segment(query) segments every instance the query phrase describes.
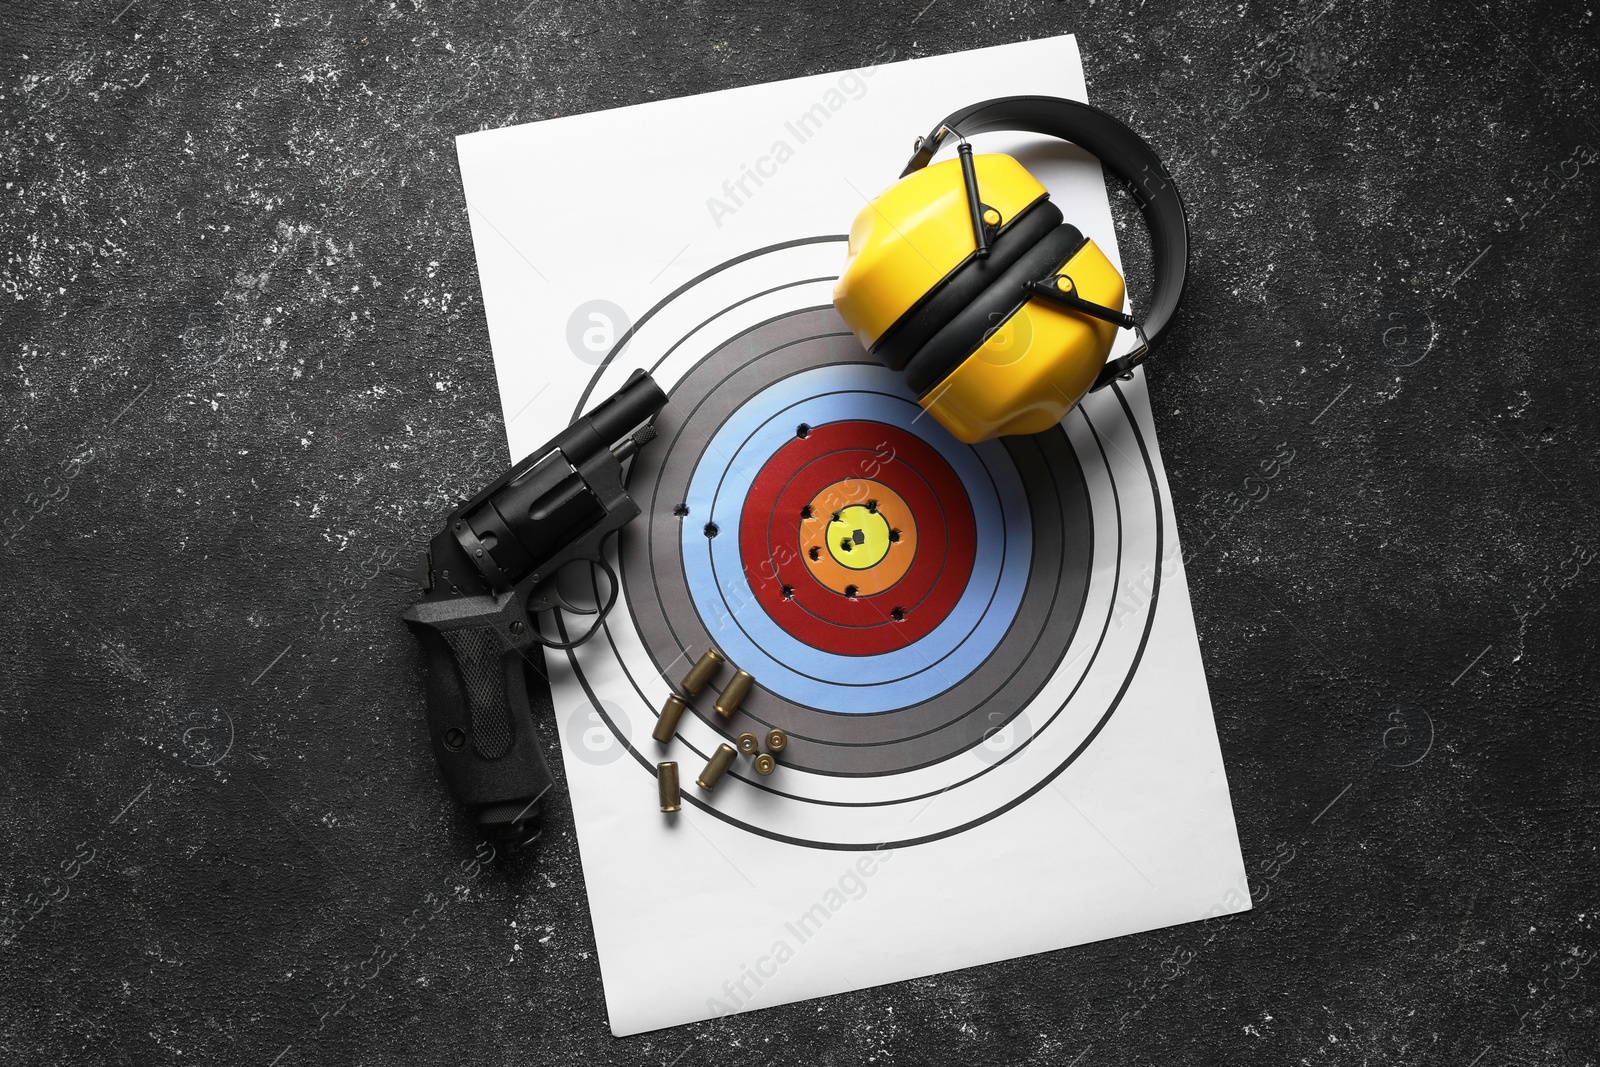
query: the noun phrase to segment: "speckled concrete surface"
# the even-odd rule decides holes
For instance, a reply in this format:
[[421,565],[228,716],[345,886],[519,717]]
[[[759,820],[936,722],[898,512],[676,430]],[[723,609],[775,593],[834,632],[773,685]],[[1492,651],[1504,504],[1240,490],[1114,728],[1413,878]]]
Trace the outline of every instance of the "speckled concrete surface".
[[[1282,6],[1146,2],[853,4],[441,2],[118,0],[10,5],[0,37],[0,537],[8,581],[0,635],[0,1059],[9,1064],[1031,1063],[1594,1064],[1600,1044],[1596,625],[1595,233],[1600,172],[1595,18],[1587,4],[1318,1]],[[486,866],[438,783],[423,733],[418,655],[396,615],[412,593],[379,574],[507,456],[451,136],[487,127],[863,64],[887,42],[903,58],[1077,31],[1093,96],[1162,146],[1191,206],[1196,240],[1188,305],[1151,381],[1256,908],[1251,914],[620,1041],[609,1036],[569,813],[558,803],[537,851]]]

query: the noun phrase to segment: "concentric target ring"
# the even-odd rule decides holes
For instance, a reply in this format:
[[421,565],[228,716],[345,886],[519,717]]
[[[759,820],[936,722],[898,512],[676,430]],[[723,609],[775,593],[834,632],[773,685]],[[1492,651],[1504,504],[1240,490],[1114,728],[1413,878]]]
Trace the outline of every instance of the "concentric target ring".
[[[786,763],[827,775],[871,775],[928,765],[974,747],[995,727],[992,711],[1023,708],[1043,686],[1075,631],[1087,585],[1088,554],[1094,540],[1080,467],[1064,434],[971,447],[956,442],[920,411],[893,372],[867,361],[829,307],[793,312],[740,333],[713,349],[672,384],[669,406],[657,420],[658,442],[635,459],[629,486],[654,520],[642,538],[625,531],[620,560],[630,610],[645,645],[664,666],[686,650],[716,645],[756,676],[759,686],[744,708],[759,724],[784,728],[794,742]],[[711,500],[741,501],[762,465],[805,422],[820,426],[857,417],[908,427],[962,473],[962,482],[989,512],[1001,513],[1002,494],[1027,520],[1028,560],[993,551],[985,558],[971,604],[957,625],[987,624],[993,635],[986,650],[960,649],[960,629],[947,634],[944,646],[913,644],[890,658],[855,659],[831,681],[761,656],[768,642],[814,665],[820,655],[781,632],[756,604],[726,520]],[[1009,610],[996,592],[1008,562],[1022,575]],[[747,404],[758,393],[769,393],[770,409],[749,415]],[[735,477],[701,469],[705,455],[717,457]],[[708,518],[716,523],[718,537],[705,537]],[[1020,623],[1022,640],[1007,639]],[[1081,550],[1067,553],[1069,538]],[[1034,654],[1043,643],[1055,651]],[[690,488],[703,475],[704,488]]]
[[[845,714],[891,711],[926,701],[951,688],[992,654],[1013,624],[1033,565],[1027,489],[1000,445],[973,448],[956,442],[907,398],[894,372],[873,364],[838,364],[839,344],[828,343],[835,360],[770,382],[770,356],[729,376],[732,384],[751,371],[762,384],[751,394],[737,384],[716,386],[733,406],[696,460],[683,498],[691,516],[709,517],[709,524],[685,523],[680,548],[689,598],[719,646],[776,695],[806,707]],[[970,573],[958,569],[941,572],[937,595],[959,598],[946,614],[941,604],[933,630],[912,644],[897,643],[870,657],[842,656],[812,645],[773,622],[764,612],[750,611],[752,562],[741,557],[737,539],[705,538],[700,531],[730,527],[743,515],[757,474],[770,456],[788,442],[796,420],[819,426],[816,437],[832,423],[883,424],[906,432],[917,426],[915,448],[926,455],[907,462],[913,471],[942,459],[955,470],[969,510],[1008,517],[1008,523],[989,551],[974,555]],[[873,606],[834,607],[833,617],[850,616],[857,626],[872,619]],[[820,345],[816,341],[784,350],[786,361]],[[857,447],[873,447],[863,437]]]
[[[1013,608],[997,600],[1003,566],[995,567],[976,619],[987,609],[1006,620],[999,639],[970,670],[959,662],[960,645],[939,657],[952,679],[917,701],[832,709],[784,695],[759,683],[738,722],[782,726],[795,739],[778,776],[725,786],[713,801],[686,795],[687,802],[755,833],[817,847],[850,849],[931,840],[985,821],[1037,791],[1080,753],[1115,709],[1144,647],[1161,579],[1157,565],[1148,598],[1114,625],[1110,603],[1123,575],[1161,545],[1161,522],[1136,521],[1156,534],[1137,560],[1124,558],[1122,510],[1162,515],[1159,489],[1144,441],[1127,403],[1110,389],[1113,450],[1144,457],[1148,478],[1113,475],[1103,431],[1075,412],[1067,429],[968,451],[978,459],[974,489],[1002,500],[1019,488],[1029,550],[1020,597]],[[798,403],[773,405],[786,440],[798,424],[881,417],[879,409],[900,404],[920,437],[937,430],[890,376],[864,358],[829,306],[787,307],[751,323],[755,310],[822,278],[774,286],[772,268],[757,269],[744,297],[733,275],[755,261],[838,238],[768,248],[706,272],[643,316],[629,355],[660,354],[647,362],[672,399],[656,426],[662,436],[634,460],[628,486],[646,513],[619,541],[624,606],[604,627],[602,640],[567,658],[573,674],[643,770],[654,768],[650,720],[664,690],[658,671],[671,676],[708,644],[723,646],[723,626],[769,616],[740,579],[737,499],[773,450],[756,425],[731,438],[735,452],[698,511],[688,492],[713,438],[727,428],[758,393],[814,370],[834,382],[808,379]],[[680,728],[673,759],[707,754],[727,729],[710,711],[711,691]],[[1030,722],[1015,750],[1002,759],[974,758],[975,745],[1026,706]],[[691,544],[710,563],[724,618],[698,605],[689,578]],[[630,367],[607,365],[590,388],[598,395],[615,388]],[[632,726],[608,719],[602,697],[626,703]],[[705,296],[722,282],[733,300],[708,303]],[[728,535],[705,538],[708,514]]]
[[[973,572],[975,533],[970,508],[962,505],[954,472],[919,441],[882,424],[845,421],[816,427],[807,438],[781,447],[758,474],[742,509],[739,564],[757,599],[777,627],[815,650],[841,656],[881,655],[925,638],[950,616]],[[882,519],[885,554],[898,553],[879,584],[869,581],[877,567],[853,573],[838,563],[836,542],[824,543],[835,516],[852,507],[866,513],[868,478],[853,479],[867,464],[881,477],[893,479],[905,495],[883,486],[891,508],[901,508],[911,539]],[[849,446],[863,434],[882,445],[893,444],[894,453]],[[848,490],[830,499],[828,489],[843,485]],[[926,537],[915,537],[920,513]],[[853,496],[863,503],[846,503]]]

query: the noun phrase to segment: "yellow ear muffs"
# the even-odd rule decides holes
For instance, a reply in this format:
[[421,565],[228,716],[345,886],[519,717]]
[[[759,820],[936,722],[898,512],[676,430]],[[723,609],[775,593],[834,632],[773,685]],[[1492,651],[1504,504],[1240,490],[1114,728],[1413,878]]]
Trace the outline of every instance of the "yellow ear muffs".
[[[1018,97],[985,102],[954,114],[924,139],[902,178],[861,211],[851,228],[846,264],[834,291],[835,306],[865,348],[903,375],[921,405],[958,438],[971,443],[998,436],[1049,430],[1085,393],[1131,373],[1176,308],[1186,271],[1187,231],[1182,205],[1149,146],[1113,118],[1087,105],[1046,97]],[[1071,139],[1093,150],[1116,173],[1134,182],[1153,236],[1156,285],[1146,332],[1122,312],[1124,281],[1099,248],[1063,219],[1041,184],[1014,159],[1001,155],[974,156],[963,138],[960,159],[927,166],[942,139],[958,129],[975,133],[995,129],[1021,129]],[[1143,346],[1111,363],[1106,362],[1119,327],[1139,330]]]

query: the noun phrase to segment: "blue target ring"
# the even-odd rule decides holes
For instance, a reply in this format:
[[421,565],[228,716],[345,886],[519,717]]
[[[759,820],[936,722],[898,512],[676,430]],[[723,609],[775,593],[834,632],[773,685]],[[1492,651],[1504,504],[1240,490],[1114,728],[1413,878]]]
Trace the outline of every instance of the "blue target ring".
[[[1033,530],[1026,489],[1005,448],[996,440],[971,447],[955,440],[916,405],[893,372],[869,364],[848,364],[815,368],[778,381],[751,397],[717,429],[695,465],[685,501],[691,515],[704,517],[727,536],[707,537],[702,522],[683,523],[681,547],[689,593],[704,625],[734,662],[757,676],[765,689],[796,703],[831,712],[865,714],[907,708],[953,687],[991,656],[1016,617],[1032,566]],[[756,602],[744,568],[760,564],[742,559],[737,531],[742,509],[756,475],[771,456],[793,438],[797,424],[821,425],[842,420],[876,421],[910,432],[932,447],[954,469],[976,515],[986,516],[971,573],[956,607],[930,634],[907,646],[878,656],[841,656],[811,648],[778,626]]]

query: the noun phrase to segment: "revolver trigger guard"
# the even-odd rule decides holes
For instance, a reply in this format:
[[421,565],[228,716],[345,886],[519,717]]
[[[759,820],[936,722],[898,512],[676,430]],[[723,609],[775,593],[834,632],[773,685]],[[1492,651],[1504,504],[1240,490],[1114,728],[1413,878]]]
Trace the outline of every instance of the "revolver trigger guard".
[[[620,585],[615,571],[603,558],[586,560],[594,571],[603,572],[608,580],[609,591],[602,602],[599,596],[599,583],[595,581],[597,608],[579,609],[566,604],[555,588],[555,575],[550,576],[540,587],[540,595],[529,597],[529,614],[542,609],[539,605],[552,606],[559,604],[566,610],[594,618],[586,630],[576,637],[559,641],[546,638],[535,626],[534,639],[545,648],[560,651],[570,650],[587,642],[598,632],[617,601]],[[559,616],[556,625],[562,625]]]

